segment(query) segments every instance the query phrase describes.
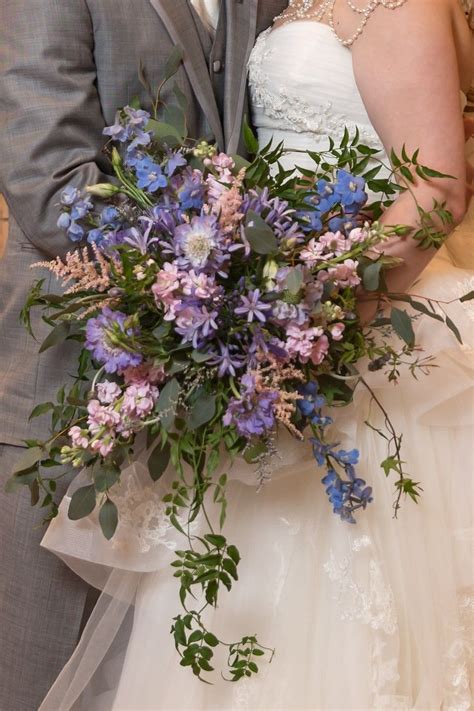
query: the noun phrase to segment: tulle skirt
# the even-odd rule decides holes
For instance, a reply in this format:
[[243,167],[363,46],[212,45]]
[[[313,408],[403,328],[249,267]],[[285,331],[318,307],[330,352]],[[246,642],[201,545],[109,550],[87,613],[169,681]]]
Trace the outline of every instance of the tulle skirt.
[[[252,468],[238,462],[231,468],[226,535],[241,551],[240,578],[231,593],[223,592],[219,605],[206,619],[211,630],[229,642],[255,632],[263,644],[276,648],[272,664],[262,663],[257,677],[230,684],[216,672],[213,686],[201,683],[180,663],[170,632],[172,618],[179,613],[178,584],[169,567],[175,549],[184,546],[180,534],[167,525],[161,499],[174,475],[171,471],[157,484],[152,484],[139,460],[125,472],[116,498],[122,518],[115,538],[107,544],[94,519],[72,522],[67,519],[67,497],[42,543],[66,560],[73,569],[103,591],[75,653],[41,707],[41,711],[92,711],[250,709],[434,709],[467,710],[471,707],[470,674],[473,648],[472,505],[473,424],[472,371],[472,302],[446,307],[464,335],[463,347],[439,322],[424,317],[416,322],[417,339],[427,355],[435,355],[438,367],[427,377],[414,378],[405,371],[396,387],[379,373],[368,374],[369,383],[403,435],[403,454],[409,472],[424,488],[419,504],[403,499],[398,518],[393,517],[394,479],[386,478],[379,465],[387,455],[385,441],[364,423],[381,426],[381,417],[364,388],[357,391],[353,404],[336,414],[337,436],[346,447],[358,447],[362,456],[359,472],[374,487],[374,501],[353,526],[342,522],[331,512],[309,444],[296,442],[283,433],[279,440],[280,459],[275,466],[272,480],[258,492]],[[449,300],[474,288],[471,273],[455,267],[444,248],[425,272],[415,292]]]

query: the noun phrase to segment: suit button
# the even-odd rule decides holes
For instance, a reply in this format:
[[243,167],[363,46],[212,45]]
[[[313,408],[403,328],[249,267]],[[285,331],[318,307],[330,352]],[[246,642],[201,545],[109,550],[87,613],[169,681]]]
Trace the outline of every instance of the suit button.
[[212,65],[213,74],[214,73],[218,73],[222,70],[223,66],[222,62],[219,60],[215,60]]

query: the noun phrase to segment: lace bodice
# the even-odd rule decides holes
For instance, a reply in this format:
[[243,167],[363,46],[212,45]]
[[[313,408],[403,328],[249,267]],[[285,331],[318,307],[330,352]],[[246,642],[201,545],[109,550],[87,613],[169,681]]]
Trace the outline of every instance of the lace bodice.
[[258,39],[249,61],[249,80],[254,124],[258,131],[260,144],[265,145],[273,137],[275,142],[283,140],[287,149],[320,150],[327,147],[327,135],[337,140],[342,138],[345,126],[352,132],[358,127],[362,141],[373,148],[383,150],[380,140],[371,123],[358,89],[353,71],[351,51],[339,43],[327,25],[310,21],[299,21],[284,25],[274,30],[269,29],[262,33]]

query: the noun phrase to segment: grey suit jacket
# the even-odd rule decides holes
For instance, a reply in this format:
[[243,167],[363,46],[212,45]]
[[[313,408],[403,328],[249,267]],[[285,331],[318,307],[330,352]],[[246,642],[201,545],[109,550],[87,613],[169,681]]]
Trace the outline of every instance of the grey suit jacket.
[[[69,183],[82,187],[102,180],[111,171],[103,154],[103,126],[113,123],[116,110],[138,95],[145,107],[150,103],[138,79],[138,64],[143,60],[153,87],[163,77],[164,65],[175,43],[184,48],[184,64],[176,78],[189,100],[189,124],[193,136],[212,134],[221,146],[234,152],[238,145],[246,99],[246,63],[257,34],[271,24],[272,18],[288,4],[283,0],[222,0],[222,13],[214,46],[186,0],[0,0],[0,192],[4,193],[10,209],[10,229],[6,252],[0,264],[0,442],[18,445],[23,438],[46,434],[44,422],[27,423],[28,414],[35,403],[49,400],[75,365],[71,343],[38,356],[38,345],[25,332],[17,319],[33,277],[45,276],[29,270],[31,264],[43,258],[63,255],[72,246],[56,226],[60,191]],[[37,319],[34,325],[39,342],[45,335],[46,329]],[[51,290],[57,288],[47,276]]]

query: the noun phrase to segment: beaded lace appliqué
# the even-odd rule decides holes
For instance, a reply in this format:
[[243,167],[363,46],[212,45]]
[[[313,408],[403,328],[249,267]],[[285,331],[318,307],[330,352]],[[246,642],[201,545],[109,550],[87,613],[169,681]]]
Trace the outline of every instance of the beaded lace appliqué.
[[346,126],[352,134],[358,129],[363,142],[373,148],[383,150],[380,140],[374,130],[369,127],[357,125],[347,117],[335,113],[330,101],[320,104],[308,100],[282,87],[277,90],[270,89],[270,80],[264,69],[264,63],[271,58],[274,49],[267,46],[267,39],[271,31],[270,27],[259,36],[249,61],[249,82],[252,99],[252,103],[263,108],[267,116],[282,123],[281,129],[287,127],[298,133],[308,132],[331,137],[335,140],[341,140]]

